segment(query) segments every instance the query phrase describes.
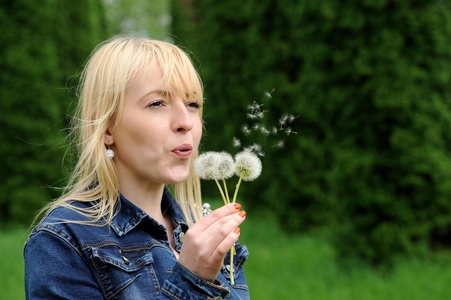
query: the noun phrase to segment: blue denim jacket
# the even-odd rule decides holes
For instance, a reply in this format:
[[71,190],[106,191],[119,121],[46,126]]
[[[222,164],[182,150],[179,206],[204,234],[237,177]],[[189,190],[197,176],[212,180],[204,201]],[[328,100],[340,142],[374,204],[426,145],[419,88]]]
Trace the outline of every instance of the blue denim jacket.
[[[170,247],[165,227],[153,219],[121,195],[121,208],[109,226],[96,226],[71,223],[60,223],[60,219],[83,221],[87,219],[75,211],[65,208],[58,208],[50,212],[32,231],[24,247],[25,269],[25,287],[27,299],[203,299],[250,299],[242,263],[247,259],[248,252],[245,246],[236,244],[237,254],[234,258],[235,274],[235,285],[230,285],[229,262],[229,255],[226,256],[221,272],[214,283],[202,279],[178,262]],[[180,208],[167,190],[165,190],[162,205],[168,209],[172,217],[174,228],[173,237],[176,249],[180,251],[185,233],[188,227]],[[93,204],[74,202],[78,207],[86,207]]]

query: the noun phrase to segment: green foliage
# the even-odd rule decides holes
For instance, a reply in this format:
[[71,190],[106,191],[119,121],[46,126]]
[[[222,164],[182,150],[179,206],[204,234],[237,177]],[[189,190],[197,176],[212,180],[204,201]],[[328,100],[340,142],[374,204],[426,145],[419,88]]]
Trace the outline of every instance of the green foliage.
[[263,92],[276,88],[269,113],[279,117],[283,112],[300,115],[296,122],[297,135],[288,137],[283,150],[269,149],[263,161],[263,174],[260,179],[242,188],[241,197],[254,208],[267,207],[277,214],[285,228],[293,230],[312,230],[325,226],[331,228],[340,256],[357,256],[376,264],[389,264],[398,254],[417,253],[450,245],[451,205],[449,198],[451,187],[451,96],[449,87],[451,82],[451,8],[445,2],[391,0],[341,1],[326,0],[318,1],[224,1],[198,0],[193,2],[173,1],[174,21],[174,34],[191,49],[202,64],[200,71],[206,86],[205,116],[207,129],[203,146],[206,150],[231,150],[231,140],[245,121],[245,107],[254,100],[259,101]]
[[49,185],[64,185],[61,161],[66,147],[62,130],[66,127],[66,119],[67,109],[70,103],[67,90],[75,85],[75,81],[66,81],[74,75],[96,44],[105,37],[106,31],[102,7],[99,1],[61,1],[51,0],[35,1],[19,0],[0,5],[0,23],[3,33],[0,37],[0,55],[2,59],[0,63],[0,121],[2,130],[0,132],[0,156],[4,159],[0,171],[0,220],[4,222],[14,221],[29,222],[40,207],[52,197],[58,196],[52,189],[44,189]]

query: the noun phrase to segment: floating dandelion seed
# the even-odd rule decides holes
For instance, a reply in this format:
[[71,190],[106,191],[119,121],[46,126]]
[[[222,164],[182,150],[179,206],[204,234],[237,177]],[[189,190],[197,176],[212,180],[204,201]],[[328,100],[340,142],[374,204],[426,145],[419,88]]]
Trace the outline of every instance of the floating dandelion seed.
[[289,114],[291,115],[288,115],[287,119],[288,123],[292,123],[297,117],[294,117],[296,116]]
[[261,173],[262,169],[262,165],[261,161],[256,154],[248,151],[242,151],[235,156],[235,174],[241,178],[245,181],[251,181],[257,178]]
[[286,134],[288,135],[293,134],[297,134],[297,132],[292,131],[292,129],[293,128],[289,127],[285,129]]
[[269,92],[265,92],[265,97],[269,99],[272,99],[272,93],[276,90],[274,88]]
[[258,119],[263,119],[264,117],[264,111],[258,111],[257,113],[256,111],[255,117]]
[[251,131],[248,127],[247,125],[243,125],[242,128],[242,130],[245,135],[249,135],[251,132]]
[[279,142],[272,146],[273,149],[275,147],[280,149],[284,147],[284,142],[285,141],[281,140]]
[[258,116],[256,114],[248,113],[247,115],[247,119],[248,118],[252,120],[258,119]]
[[235,137],[233,137],[233,146],[237,148],[241,147],[241,141]]
[[258,131],[260,127],[260,125],[258,124],[254,124],[252,128],[254,131]]
[[270,133],[269,129],[268,131],[264,126],[261,126],[260,129],[260,131],[263,135],[268,136]]
[[277,135],[278,131],[278,130],[274,125],[271,129],[271,133],[274,135]]

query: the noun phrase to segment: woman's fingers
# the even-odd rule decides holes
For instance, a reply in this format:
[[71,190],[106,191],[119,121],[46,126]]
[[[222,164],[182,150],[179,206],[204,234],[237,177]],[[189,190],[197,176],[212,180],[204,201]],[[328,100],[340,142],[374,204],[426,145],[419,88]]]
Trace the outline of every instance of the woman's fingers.
[[228,204],[216,210],[195,224],[187,231],[180,255],[179,261],[201,277],[210,280],[214,280],[221,269],[225,255],[232,247],[239,237],[239,225],[245,220],[245,211],[238,212],[240,205]]
[[197,222],[192,227],[192,229],[200,231],[203,231],[216,222],[221,219],[225,217],[233,214],[237,212],[241,207],[241,205],[237,203],[233,203],[235,204],[228,204],[220,208],[215,210],[208,215]]

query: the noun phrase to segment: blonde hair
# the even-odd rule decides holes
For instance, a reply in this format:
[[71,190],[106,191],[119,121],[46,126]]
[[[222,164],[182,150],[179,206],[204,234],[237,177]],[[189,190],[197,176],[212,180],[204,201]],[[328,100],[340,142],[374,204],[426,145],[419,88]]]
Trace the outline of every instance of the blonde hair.
[[[79,87],[79,100],[73,127],[77,143],[79,158],[65,190],[62,196],[46,206],[42,211],[49,211],[58,207],[66,207],[76,211],[89,218],[89,221],[64,221],[102,226],[110,223],[116,212],[119,204],[119,187],[116,170],[113,160],[107,157],[104,142],[104,135],[109,127],[117,125],[120,119],[127,86],[131,83],[137,73],[142,69],[157,63],[163,72],[163,79],[165,83],[174,87],[182,95],[188,95],[195,98],[201,106],[198,113],[202,117],[203,88],[200,78],[187,54],[175,45],[165,42],[141,38],[117,36],[99,45],[91,56],[81,75]],[[175,196],[189,225],[202,217],[202,206],[200,188],[200,181],[193,168],[194,161],[191,160],[189,177],[185,181],[174,185]],[[95,205],[89,208],[82,208],[72,205],[73,201],[88,202],[98,200]],[[192,160],[196,157],[198,153],[194,153]]]

